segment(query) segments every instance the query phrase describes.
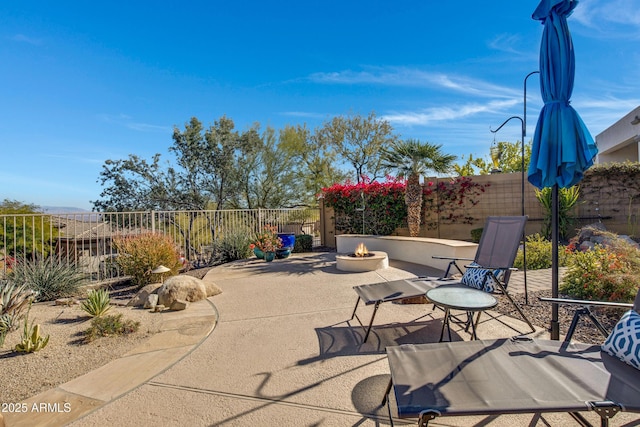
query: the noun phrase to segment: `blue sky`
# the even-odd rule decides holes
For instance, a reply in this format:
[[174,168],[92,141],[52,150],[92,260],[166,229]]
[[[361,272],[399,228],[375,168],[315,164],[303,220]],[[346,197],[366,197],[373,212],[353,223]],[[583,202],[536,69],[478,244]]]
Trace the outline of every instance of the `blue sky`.
[[[415,0],[355,2],[342,0],[302,1],[119,1],[104,2],[7,0],[0,3],[0,197],[46,206],[89,207],[100,196],[99,174],[106,159],[122,159],[133,153],[147,159],[158,151],[167,159],[173,126],[182,127],[193,115],[207,125],[224,115],[233,119],[237,129],[244,130],[256,122],[279,129],[288,124],[306,124],[311,130],[337,115],[375,113],[390,122],[399,135],[443,145],[444,151],[460,156],[486,156],[494,136],[489,132],[510,116],[523,114],[523,78],[537,67],[542,24],[530,18],[538,0],[450,1]],[[576,53],[576,76],[572,102],[594,137],[640,103],[640,0],[582,0],[569,20]],[[532,137],[540,107],[539,82],[536,74],[528,79],[527,141]],[[513,120],[497,134],[497,141],[520,141],[520,123]]]

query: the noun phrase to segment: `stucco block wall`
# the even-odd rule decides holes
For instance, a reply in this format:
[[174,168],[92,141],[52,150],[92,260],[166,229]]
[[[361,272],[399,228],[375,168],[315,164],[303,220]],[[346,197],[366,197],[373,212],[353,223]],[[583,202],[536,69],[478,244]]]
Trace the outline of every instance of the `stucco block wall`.
[[[471,240],[471,229],[482,228],[487,216],[512,216],[521,214],[521,196],[522,182],[520,173],[509,173],[477,176],[471,177],[472,181],[479,184],[488,184],[477,205],[468,209],[468,214],[475,218],[472,224],[440,224],[434,229],[422,228],[420,236],[425,237],[464,240]],[[596,202],[580,201],[573,213],[578,217],[577,228],[601,220],[608,230],[621,234],[640,234],[640,228],[637,224],[640,219],[640,200],[629,201],[619,189],[612,188],[603,192]],[[525,231],[527,235],[542,231],[544,212],[535,195],[535,187],[528,183],[525,175],[525,214],[529,218]],[[333,222],[333,210],[324,206],[321,199],[322,242],[325,246],[336,247],[335,235],[343,233],[335,229]],[[408,228],[398,228],[394,234],[401,236],[409,236]],[[426,181],[438,182],[438,178],[426,178]]]

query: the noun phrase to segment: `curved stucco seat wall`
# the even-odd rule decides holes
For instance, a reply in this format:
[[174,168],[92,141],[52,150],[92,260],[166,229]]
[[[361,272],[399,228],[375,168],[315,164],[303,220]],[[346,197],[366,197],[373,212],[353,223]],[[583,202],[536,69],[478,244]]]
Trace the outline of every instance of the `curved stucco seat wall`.
[[[363,243],[369,251],[385,251],[390,259],[409,262],[424,265],[442,270],[446,270],[449,261],[440,259],[434,259],[433,256],[456,258],[474,258],[478,244],[469,242],[456,240],[417,237],[397,236],[380,236],[348,234],[336,235],[337,252],[342,254],[353,253],[359,243]],[[460,267],[464,270],[463,263],[459,263]]]

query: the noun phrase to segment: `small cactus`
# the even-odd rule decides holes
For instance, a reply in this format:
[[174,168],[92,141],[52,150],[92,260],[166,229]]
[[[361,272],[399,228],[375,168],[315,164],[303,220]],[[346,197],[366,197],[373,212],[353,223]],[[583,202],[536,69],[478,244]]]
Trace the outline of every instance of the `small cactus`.
[[33,321],[30,328],[28,325],[28,312],[26,313],[22,339],[20,343],[15,346],[14,350],[17,352],[29,353],[41,350],[48,344],[50,336],[42,337],[40,334],[40,324],[33,325]]

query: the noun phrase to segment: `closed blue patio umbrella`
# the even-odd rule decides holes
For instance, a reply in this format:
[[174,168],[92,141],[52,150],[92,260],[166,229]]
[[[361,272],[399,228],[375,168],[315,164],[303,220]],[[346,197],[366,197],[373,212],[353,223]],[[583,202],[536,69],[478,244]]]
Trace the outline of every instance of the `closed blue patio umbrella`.
[[[552,197],[552,297],[558,298],[558,189],[573,186],[581,180],[584,172],[592,165],[597,149],[592,137],[578,114],[570,104],[575,72],[575,59],[572,41],[567,22],[567,18],[579,2],[575,0],[541,0],[531,18],[542,21],[544,26],[540,52],[540,79],[541,93],[544,105],[540,113],[533,139],[531,158],[528,171],[528,181],[539,189],[549,187],[553,188]],[[551,327],[551,339],[559,339],[558,310],[557,304],[553,304]]]

